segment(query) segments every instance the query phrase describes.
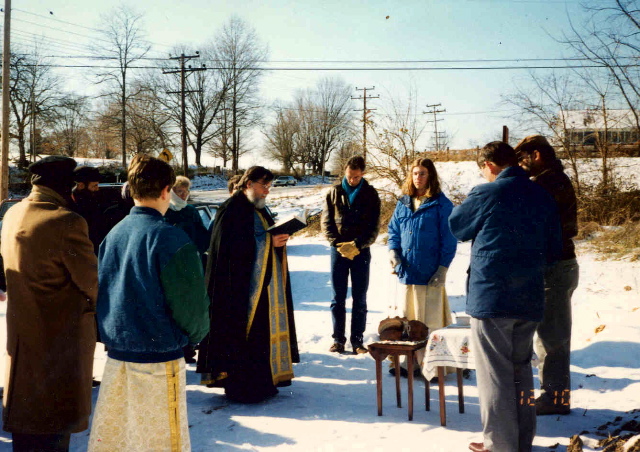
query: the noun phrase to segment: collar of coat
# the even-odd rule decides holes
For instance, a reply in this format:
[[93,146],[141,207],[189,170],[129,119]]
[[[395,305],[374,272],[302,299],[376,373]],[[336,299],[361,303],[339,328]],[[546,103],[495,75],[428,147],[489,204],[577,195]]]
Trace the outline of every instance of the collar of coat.
[[[429,198],[425,198],[420,205],[417,210],[419,210],[439,204],[440,198],[442,195],[442,191],[438,195]],[[412,210],[412,198],[408,195],[403,195],[399,200],[401,203],[411,210]]]
[[505,178],[516,177],[523,177],[530,178],[527,174],[521,167],[517,166],[512,166],[506,168],[500,172],[496,178],[496,180]]
[[27,198],[29,201],[42,202],[47,202],[62,206],[63,207],[67,207],[68,203],[59,193],[52,189],[48,187],[41,185],[33,185],[31,192]]

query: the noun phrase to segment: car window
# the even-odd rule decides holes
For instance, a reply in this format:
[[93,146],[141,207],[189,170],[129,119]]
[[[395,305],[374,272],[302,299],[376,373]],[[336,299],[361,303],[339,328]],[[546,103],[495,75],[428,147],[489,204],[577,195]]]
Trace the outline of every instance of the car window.
[[205,206],[199,206],[201,207],[197,207],[198,212],[201,218],[202,222],[205,227],[208,227],[211,220],[211,215],[208,208]]

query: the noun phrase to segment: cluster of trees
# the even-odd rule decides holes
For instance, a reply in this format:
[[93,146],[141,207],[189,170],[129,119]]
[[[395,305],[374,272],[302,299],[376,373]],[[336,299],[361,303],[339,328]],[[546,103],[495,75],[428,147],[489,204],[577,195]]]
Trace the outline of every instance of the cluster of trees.
[[[11,64],[11,137],[18,146],[20,165],[25,165],[40,153],[102,158],[120,158],[125,167],[129,156],[142,152],[157,153],[164,148],[179,148],[182,126],[181,95],[182,83],[180,71],[175,70],[175,60],[159,60],[148,56],[151,48],[144,36],[143,17],[123,5],[102,18],[102,37],[94,42],[93,57],[105,63],[93,71],[91,82],[98,85],[100,94],[91,98],[66,90],[61,76],[55,73],[51,58],[40,55],[37,49],[13,49]],[[261,107],[258,92],[262,65],[268,57],[268,49],[249,25],[237,17],[231,17],[211,39],[200,48],[197,61],[201,71],[185,70],[185,127],[188,146],[196,155],[196,164],[200,165],[203,151],[222,159],[225,168],[229,162],[235,172],[238,168],[238,158],[250,149],[243,139],[260,120]],[[173,55],[188,54],[187,46],[175,46]],[[139,68],[150,61],[155,62],[151,70]]]
[[[594,150],[601,159],[601,174],[600,187],[605,193],[616,182],[611,179],[611,154],[620,144],[611,142],[611,129],[630,128],[638,137],[640,130],[640,67],[636,64],[640,56],[640,2],[636,0],[616,0],[598,1],[594,0],[583,5],[586,20],[572,26],[556,38],[566,46],[575,70],[540,74],[531,72],[529,79],[516,85],[514,92],[504,96],[504,102],[517,108],[520,113],[520,129],[526,132],[535,132],[552,136],[564,156],[568,158],[578,193],[582,190],[576,159],[582,156],[583,146],[571,139],[573,129],[588,127],[590,119],[598,118],[599,127],[590,138]],[[631,123],[620,124],[620,115],[613,113],[617,108],[630,111]],[[573,124],[576,118],[575,111],[585,111],[584,124]]]
[[337,78],[324,78],[319,81],[314,89],[298,92],[291,104],[274,106],[275,119],[273,123],[264,130],[266,156],[282,164],[283,171],[298,174],[303,173],[309,170],[314,174],[323,174],[327,163],[332,156],[351,146],[355,139],[353,108],[350,97],[351,89],[345,82]]

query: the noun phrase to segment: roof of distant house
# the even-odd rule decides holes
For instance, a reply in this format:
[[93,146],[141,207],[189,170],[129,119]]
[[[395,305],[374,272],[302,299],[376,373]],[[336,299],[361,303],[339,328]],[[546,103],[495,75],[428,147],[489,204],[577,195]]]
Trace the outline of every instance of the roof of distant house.
[[636,123],[635,118],[631,110],[627,109],[621,109],[617,110],[611,109],[606,111],[606,117],[601,110],[571,110],[566,112],[567,123],[568,129],[587,130],[605,129],[605,118],[607,119],[607,129],[621,129],[634,128]]

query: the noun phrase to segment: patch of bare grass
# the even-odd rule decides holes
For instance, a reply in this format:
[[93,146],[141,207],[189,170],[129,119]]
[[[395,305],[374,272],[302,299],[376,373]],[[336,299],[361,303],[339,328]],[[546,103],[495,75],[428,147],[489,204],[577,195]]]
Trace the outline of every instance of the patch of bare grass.
[[597,251],[605,255],[618,259],[625,257],[632,261],[636,261],[640,260],[640,221],[629,221],[621,225],[607,230],[594,236],[590,243]]

